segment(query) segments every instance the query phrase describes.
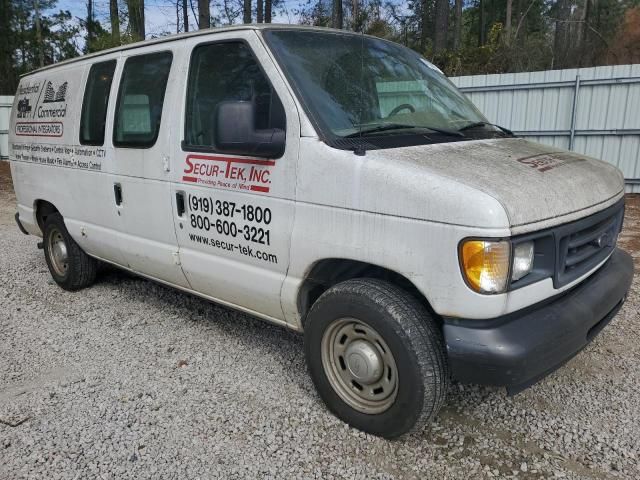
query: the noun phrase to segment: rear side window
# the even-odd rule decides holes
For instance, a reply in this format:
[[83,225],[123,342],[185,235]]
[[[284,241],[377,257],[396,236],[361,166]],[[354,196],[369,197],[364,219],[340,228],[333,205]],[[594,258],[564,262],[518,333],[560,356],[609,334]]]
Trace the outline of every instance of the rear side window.
[[274,128],[285,129],[286,119],[283,106],[247,45],[238,41],[199,45],[193,50],[188,81],[185,134],[185,146],[200,150],[215,151],[215,117],[217,106],[223,101],[250,101],[254,104],[255,129],[267,129]]
[[125,64],[120,85],[115,115],[113,141],[114,146],[138,148],[148,148],[154,145],[157,139],[160,126],[166,87],[172,61],[172,55],[169,51],[151,54],[143,55],[128,58]]
[[116,64],[116,60],[98,63],[91,66],[85,89],[81,115],[80,130],[80,143],[84,145],[103,145],[104,141],[106,118],[110,91]]

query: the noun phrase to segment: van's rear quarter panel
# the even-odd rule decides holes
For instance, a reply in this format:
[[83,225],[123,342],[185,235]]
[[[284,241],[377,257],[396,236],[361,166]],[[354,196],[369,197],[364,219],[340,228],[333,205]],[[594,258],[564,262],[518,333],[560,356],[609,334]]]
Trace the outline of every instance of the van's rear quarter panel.
[[[70,167],[76,158],[73,152],[76,142],[76,120],[79,116],[82,101],[81,93],[83,66],[47,70],[38,74],[22,77],[17,90],[11,115],[9,138],[10,148],[10,159],[14,164],[14,182],[19,209],[32,214],[35,200],[44,199],[73,214],[74,210],[68,186],[76,179]],[[34,222],[34,219],[24,218],[25,222]],[[60,175],[64,168],[65,175]]]
[[[11,115],[9,138],[10,158],[19,214],[24,225],[31,234],[41,235],[35,216],[36,201],[43,200],[54,205],[61,213],[71,234],[88,253],[102,257],[117,259],[119,249],[115,238],[101,235],[101,225],[115,214],[111,206],[112,199],[107,162],[106,150],[102,147],[80,145],[78,132],[81,114],[85,79],[89,64],[83,63],[51,69],[22,78],[16,94]],[[85,225],[86,235],[80,233],[80,224]]]

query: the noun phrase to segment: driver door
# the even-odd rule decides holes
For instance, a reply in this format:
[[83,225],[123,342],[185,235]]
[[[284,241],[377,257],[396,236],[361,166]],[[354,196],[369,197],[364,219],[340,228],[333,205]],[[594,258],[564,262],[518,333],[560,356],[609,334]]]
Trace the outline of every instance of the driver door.
[[[174,152],[176,163],[172,186],[175,202],[174,217],[183,271],[193,289],[208,297],[275,320],[284,319],[280,298],[280,293],[289,263],[290,240],[294,216],[295,177],[300,130],[294,102],[266,50],[253,30],[218,35],[219,40],[213,42],[195,38],[188,42],[189,73],[183,101],[185,118],[182,144]],[[256,129],[278,128],[286,131],[286,147],[280,158],[267,158],[246,154],[228,154],[216,147],[216,111],[221,102],[252,102]]]

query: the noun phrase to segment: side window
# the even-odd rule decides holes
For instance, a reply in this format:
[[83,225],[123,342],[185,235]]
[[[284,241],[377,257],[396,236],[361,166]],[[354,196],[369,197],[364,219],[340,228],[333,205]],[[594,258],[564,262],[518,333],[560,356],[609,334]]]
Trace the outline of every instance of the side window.
[[158,136],[163,108],[164,97],[173,55],[169,52],[156,53],[131,57],[126,60],[120,84],[115,115],[113,141],[114,145],[121,147],[148,148],[154,145]]
[[100,146],[104,144],[104,138],[107,110],[111,86],[116,65],[116,61],[112,60],[95,64],[91,66],[87,80],[83,100],[80,127],[80,143],[84,145],[93,145]]
[[241,42],[222,42],[197,46],[193,51],[190,66],[187,95],[185,135],[185,146],[203,150],[216,150],[215,127],[215,118],[217,106],[223,101],[252,101],[254,109],[255,129],[279,128],[285,130],[286,120],[283,106],[254,57],[249,46]]

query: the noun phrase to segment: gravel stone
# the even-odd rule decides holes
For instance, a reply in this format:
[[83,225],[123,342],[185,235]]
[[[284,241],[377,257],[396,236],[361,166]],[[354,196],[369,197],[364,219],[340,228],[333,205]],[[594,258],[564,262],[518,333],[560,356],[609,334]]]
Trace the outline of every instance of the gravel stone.
[[[457,478],[582,479],[640,479],[640,314],[640,276],[636,276],[628,301],[613,322],[581,353],[544,381],[512,398],[501,389],[453,384],[447,403],[436,420],[417,434],[390,442],[352,429],[331,415],[321,403],[306,372],[301,336],[250,317],[114,269],[103,269],[93,287],[73,294],[59,289],[51,280],[36,237],[21,235],[14,223],[15,202],[6,163],[0,161],[0,479],[136,479],[140,478],[389,479]],[[633,254],[640,270],[640,197],[628,197],[627,216],[620,244]]]

